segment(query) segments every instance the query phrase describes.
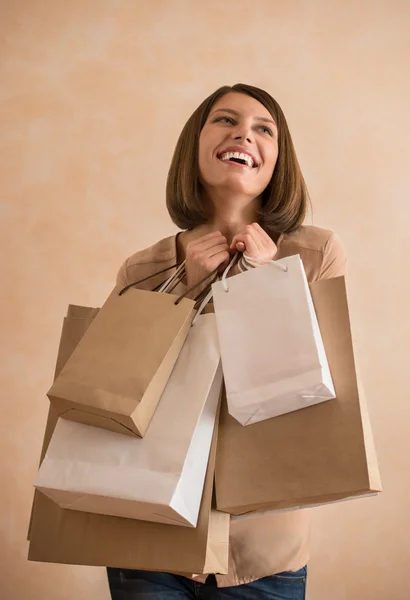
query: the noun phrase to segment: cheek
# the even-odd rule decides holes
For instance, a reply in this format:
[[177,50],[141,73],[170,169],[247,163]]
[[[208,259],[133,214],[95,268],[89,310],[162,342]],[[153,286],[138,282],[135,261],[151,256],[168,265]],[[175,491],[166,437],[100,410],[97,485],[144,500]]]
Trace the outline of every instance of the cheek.
[[209,183],[214,182],[220,175],[217,160],[215,156],[215,149],[217,146],[211,136],[204,136],[204,138],[200,140],[198,151],[198,160],[199,170],[202,180]]
[[278,156],[278,152],[277,147],[273,145],[267,148],[266,147],[263,157],[264,164],[259,181],[260,185],[264,190],[270,181],[274,172]]
[[198,155],[199,157],[199,164],[206,165],[210,158],[211,148],[211,141],[207,135],[201,135],[199,139]]
[[199,174],[202,184],[211,183],[213,180],[213,174],[212,153],[212,149],[209,140],[208,136],[203,136],[205,137],[200,137],[198,151],[198,160]]
[[201,174],[206,166],[206,151],[205,146],[203,142],[200,137],[198,151],[198,162],[199,170]]
[[276,145],[271,147],[270,147],[267,151],[265,155],[265,162],[266,170],[269,171],[270,175],[272,175],[274,171],[278,156],[278,149]]

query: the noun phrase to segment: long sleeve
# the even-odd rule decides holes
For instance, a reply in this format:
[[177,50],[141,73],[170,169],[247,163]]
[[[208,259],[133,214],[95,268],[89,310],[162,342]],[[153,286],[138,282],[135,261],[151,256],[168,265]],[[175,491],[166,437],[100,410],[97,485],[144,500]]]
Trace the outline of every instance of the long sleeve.
[[128,264],[128,258],[121,266],[117,274],[116,281],[116,285],[121,288],[124,288],[127,284],[128,286],[128,273],[127,275],[128,268],[127,270]]
[[318,280],[332,278],[346,275],[347,261],[346,251],[343,244],[336,234],[332,233],[326,244],[323,255],[323,260],[318,278]]

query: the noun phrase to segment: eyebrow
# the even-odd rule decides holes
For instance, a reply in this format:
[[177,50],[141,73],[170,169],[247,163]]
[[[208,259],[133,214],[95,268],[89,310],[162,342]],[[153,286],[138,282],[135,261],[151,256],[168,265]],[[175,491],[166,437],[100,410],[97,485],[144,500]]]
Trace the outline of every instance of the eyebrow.
[[[239,112],[233,109],[225,108],[215,109],[211,114],[213,114],[219,112],[226,112],[232,114],[236,116],[240,116]],[[255,117],[254,119],[258,121],[267,122],[277,126],[274,120],[272,119],[267,118],[263,117]]]

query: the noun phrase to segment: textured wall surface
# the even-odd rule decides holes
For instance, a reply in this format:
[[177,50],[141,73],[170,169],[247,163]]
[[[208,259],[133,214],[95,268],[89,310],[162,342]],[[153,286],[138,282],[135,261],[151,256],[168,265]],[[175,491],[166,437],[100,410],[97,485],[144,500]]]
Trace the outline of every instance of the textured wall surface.
[[379,497],[315,509],[309,588],[310,600],[406,600],[408,596],[407,569],[410,561],[408,500],[410,493],[409,470],[410,434],[408,343],[410,338],[408,266],[410,218],[408,185],[410,80],[408,76],[410,9],[408,1],[264,0],[246,1],[130,0],[0,0],[0,158],[2,323],[0,455],[1,459],[0,598],[7,600],[106,600],[109,595],[103,569],[27,563],[26,532],[47,407],[45,393],[51,383],[62,318],[68,303],[100,305],[112,287],[118,267],[129,254],[174,231],[164,206],[164,189],[167,170],[178,133],[192,110],[219,85],[241,81],[262,86],[275,96],[285,111],[313,201],[314,213],[309,222],[336,230],[347,246],[350,261],[349,284],[352,317],[363,379],[367,393],[385,492]]

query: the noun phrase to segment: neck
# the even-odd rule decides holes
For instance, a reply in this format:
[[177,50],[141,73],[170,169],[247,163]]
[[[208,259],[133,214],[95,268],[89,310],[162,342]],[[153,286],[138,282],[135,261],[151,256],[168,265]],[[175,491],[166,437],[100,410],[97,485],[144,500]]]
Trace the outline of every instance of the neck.
[[251,199],[236,195],[229,196],[218,194],[218,197],[212,197],[211,203],[214,208],[212,217],[206,225],[202,226],[205,233],[216,231],[220,231],[227,239],[229,244],[235,235],[244,229],[245,226],[257,221],[260,207],[260,198]]

